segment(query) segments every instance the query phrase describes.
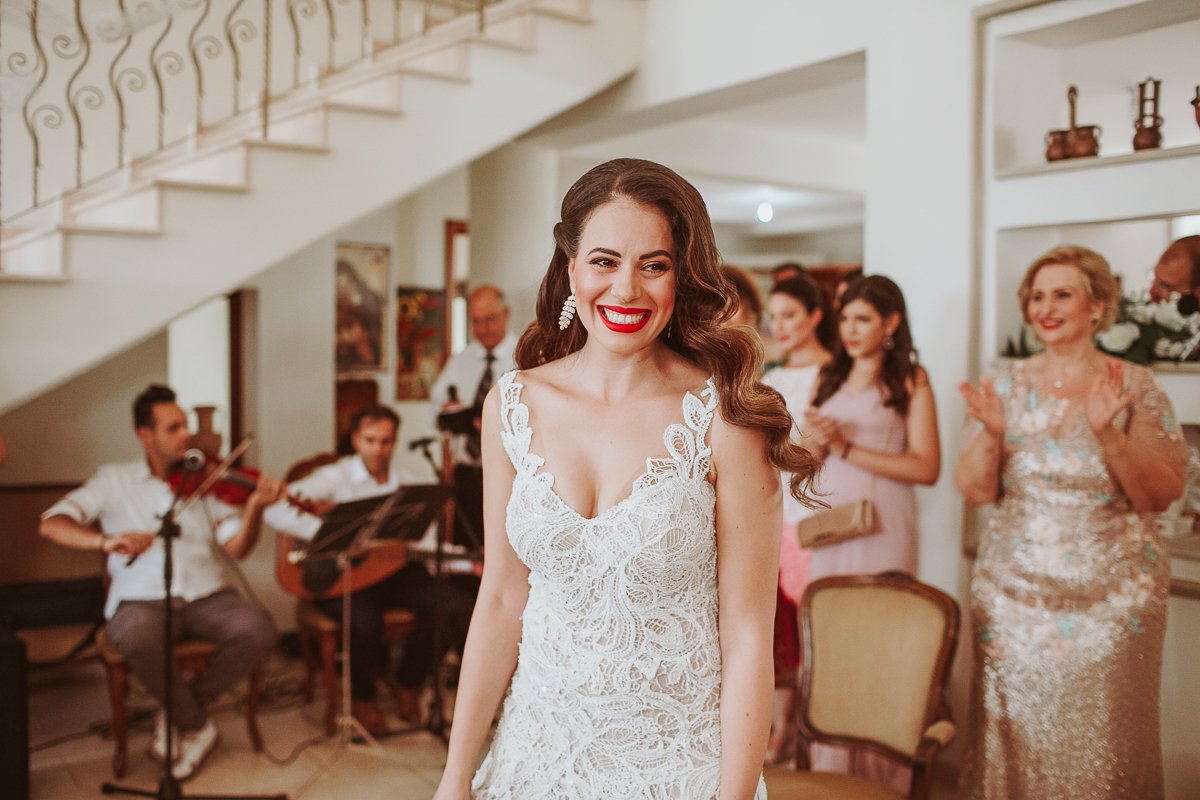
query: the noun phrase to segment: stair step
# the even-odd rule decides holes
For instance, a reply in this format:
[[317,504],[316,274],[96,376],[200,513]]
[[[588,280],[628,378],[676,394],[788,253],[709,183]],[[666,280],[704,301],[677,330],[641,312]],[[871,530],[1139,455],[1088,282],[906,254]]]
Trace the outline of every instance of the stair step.
[[102,236],[125,236],[147,238],[154,238],[162,235],[161,229],[141,228],[136,228],[108,225],[87,225],[75,223],[59,225],[57,229],[60,233]]
[[532,53],[535,48],[535,19],[529,12],[487,22],[483,33],[476,32],[473,37],[473,41],[521,52]]
[[167,178],[155,179],[155,185],[160,188],[233,194],[244,194],[250,191],[249,185],[244,184],[206,183],[202,182]]
[[197,154],[185,162],[177,166],[156,170],[151,177],[157,181],[165,181],[172,185],[192,184],[204,187],[226,186],[231,187],[245,187],[248,182],[246,148],[239,146],[232,146],[211,152]]
[[326,145],[308,144],[296,142],[284,142],[272,140],[253,139],[243,141],[246,146],[257,149],[282,151],[316,155],[328,154],[332,150]]
[[39,229],[14,231],[6,230],[0,242],[0,277],[11,280],[66,281],[63,271],[63,235],[56,227]]
[[[281,117],[272,116],[269,121],[266,139],[270,141],[292,144],[323,146],[326,140],[327,122],[325,110],[320,106]],[[257,135],[261,139],[261,129]]]
[[470,79],[468,64],[469,46],[463,43],[459,43],[407,59],[398,66],[401,73],[459,84],[468,83]]
[[68,202],[62,224],[71,228],[96,229],[119,231],[143,232],[150,231],[157,233],[161,226],[161,194],[157,187],[152,185],[132,188],[125,187],[82,199],[74,198]]
[[590,12],[590,0],[540,0],[531,7],[535,13],[567,21],[585,24],[591,24],[595,21]]
[[398,74],[392,73],[338,88],[331,80],[329,84],[330,95],[325,105],[332,108],[398,116],[403,114],[402,95],[403,78]]

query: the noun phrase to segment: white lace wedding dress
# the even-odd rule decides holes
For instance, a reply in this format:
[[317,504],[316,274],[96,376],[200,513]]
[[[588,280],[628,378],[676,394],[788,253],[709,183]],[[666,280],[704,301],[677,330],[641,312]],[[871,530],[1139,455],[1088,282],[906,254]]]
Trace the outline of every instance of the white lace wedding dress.
[[[664,433],[667,457],[650,458],[626,499],[592,519],[583,518],[554,492],[554,475],[542,470],[543,458],[530,452],[529,412],[520,399],[521,387],[511,372],[500,378],[502,440],[516,472],[506,516],[507,535],[516,553],[530,569],[530,587],[516,669],[492,746],[472,783],[475,798],[493,800],[614,798],[711,800],[719,795],[721,745],[719,707],[722,671],[717,624],[716,553],[713,486],[707,479],[711,454],[705,437],[717,405],[712,379],[698,397],[690,392],[683,397],[683,422],[670,425]],[[755,798],[767,797],[761,779]]]

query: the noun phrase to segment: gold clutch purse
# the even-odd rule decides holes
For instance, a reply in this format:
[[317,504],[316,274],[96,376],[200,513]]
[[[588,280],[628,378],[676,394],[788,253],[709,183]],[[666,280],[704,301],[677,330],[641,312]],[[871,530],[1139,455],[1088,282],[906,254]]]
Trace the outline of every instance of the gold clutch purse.
[[812,548],[827,546],[874,533],[876,530],[872,502],[866,498],[855,501],[817,513],[798,522],[796,527],[797,535],[801,547]]

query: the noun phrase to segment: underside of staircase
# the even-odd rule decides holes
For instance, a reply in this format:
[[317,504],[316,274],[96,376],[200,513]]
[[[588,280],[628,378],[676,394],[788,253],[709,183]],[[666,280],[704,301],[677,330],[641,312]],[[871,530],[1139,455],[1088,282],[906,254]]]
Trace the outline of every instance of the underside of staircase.
[[484,35],[472,16],[433,29],[423,38],[381,53],[349,70],[328,77],[272,102],[266,138],[259,116],[246,115],[125,170],[104,182],[76,191],[17,224],[4,226],[0,255],[0,413],[32,399],[156,333],[181,314],[240,285],[295,252],[388,205],[600,92],[637,68],[643,7],[641,0],[512,0],[490,7]]

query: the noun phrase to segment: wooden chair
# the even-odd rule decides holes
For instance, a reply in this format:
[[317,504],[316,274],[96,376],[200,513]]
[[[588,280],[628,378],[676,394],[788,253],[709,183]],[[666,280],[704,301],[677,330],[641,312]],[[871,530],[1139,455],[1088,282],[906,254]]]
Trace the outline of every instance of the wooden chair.
[[[301,600],[297,602],[296,615],[302,655],[305,665],[305,703],[312,702],[314,695],[314,660],[319,658],[322,688],[325,696],[324,723],[326,731],[331,735],[335,732],[337,708],[340,696],[337,666],[337,655],[341,639],[341,624],[331,619],[319,610],[311,600]],[[390,609],[384,613],[384,641],[401,641],[411,633],[414,627],[415,617],[410,611],[402,609]]]
[[[335,732],[337,708],[340,696],[338,681],[337,656],[341,640],[341,624],[322,613],[311,599],[301,598],[297,602],[295,611],[302,656],[305,666],[305,703],[312,702],[314,695],[315,662],[319,661],[322,687],[325,697],[324,722],[326,731],[331,735]],[[383,634],[385,641],[401,641],[411,634],[416,620],[411,611],[393,608],[384,613]],[[292,465],[284,477],[290,483],[299,480],[318,468],[339,459],[335,453],[321,453]],[[290,552],[303,546],[303,542],[295,537],[280,533],[277,538],[276,576],[288,568]],[[286,587],[295,581],[281,578],[280,583]]]
[[[118,778],[123,777],[126,772],[128,727],[125,701],[131,672],[128,662],[109,642],[106,631],[103,627],[96,637],[97,654],[105,668],[111,708],[111,729],[114,742],[113,773]],[[216,651],[215,645],[205,640],[191,639],[178,642],[172,647],[177,669],[176,679],[187,679],[202,671]],[[249,675],[245,711],[247,729],[255,754],[263,750],[262,737],[257,722],[257,713],[262,682],[262,669],[260,665]]]
[[[766,781],[771,800],[838,798],[849,800],[928,800],[936,755],[955,735],[944,693],[958,634],[960,613],[956,601],[948,595],[899,571],[876,574],[822,578],[809,585],[801,601],[802,632],[805,651],[797,709],[797,768],[778,767],[767,770]],[[809,771],[808,742],[864,748],[913,769],[908,792],[903,796],[878,783],[847,775]]]

